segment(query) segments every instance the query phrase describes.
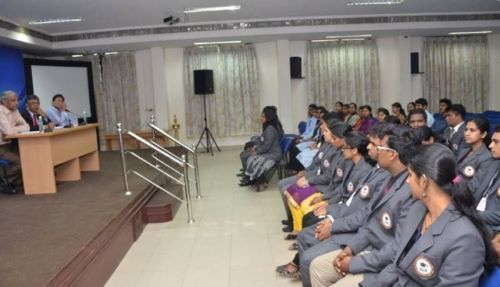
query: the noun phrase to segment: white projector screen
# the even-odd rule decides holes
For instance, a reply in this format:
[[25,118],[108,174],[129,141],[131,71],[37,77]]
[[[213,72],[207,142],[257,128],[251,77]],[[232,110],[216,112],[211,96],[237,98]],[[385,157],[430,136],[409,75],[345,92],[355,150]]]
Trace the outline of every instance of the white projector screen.
[[95,122],[96,117],[95,112],[94,94],[91,73],[91,62],[85,62],[60,61],[40,60],[35,60],[27,59],[25,62],[28,94],[36,94],[40,99],[41,107],[45,110],[52,105],[52,97],[57,94],[63,94],[68,110],[75,114],[80,118],[84,110],[88,119],[94,119],[90,122]]

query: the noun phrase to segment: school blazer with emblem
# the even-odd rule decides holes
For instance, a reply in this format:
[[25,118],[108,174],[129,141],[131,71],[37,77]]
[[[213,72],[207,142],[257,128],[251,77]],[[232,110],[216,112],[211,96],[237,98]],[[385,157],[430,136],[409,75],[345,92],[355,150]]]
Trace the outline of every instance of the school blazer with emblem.
[[[332,146],[332,149],[328,150],[322,157],[319,167],[313,172],[306,174],[306,178],[311,185],[318,185],[327,184],[329,179],[328,172],[330,167],[337,159],[339,152],[341,153],[341,150],[337,149]],[[319,173],[317,172],[319,168]]]
[[349,192],[349,196],[353,195],[353,197],[349,205],[346,204],[349,198],[345,199],[338,203],[334,204],[329,204],[327,211],[327,213],[335,219],[335,228],[332,224],[332,233],[339,233],[340,229],[355,231],[360,228],[365,220],[368,213],[365,209],[368,205],[371,199],[375,197],[376,193],[382,189],[381,186],[385,180],[389,178],[389,173],[384,169],[377,167],[372,167],[369,171],[365,171],[363,177],[358,182],[357,186],[353,192]]
[[[364,250],[373,250],[370,253],[352,257],[350,264],[350,270],[352,273],[373,272],[380,271],[390,262],[394,255],[395,249],[391,247],[392,242],[395,238],[396,228],[400,223],[405,221],[409,209],[415,202],[411,194],[409,187],[405,182],[409,172],[405,171],[397,179],[392,185],[385,196],[383,190],[379,192],[371,207],[370,215],[368,216],[367,221],[352,240],[348,244],[355,255]],[[386,186],[384,182],[383,188]],[[384,248],[387,243],[388,245]]]
[[330,150],[334,150],[335,149],[332,145],[325,142],[319,147],[317,154],[313,157],[311,164],[305,169],[306,178],[314,175],[317,173],[317,169],[321,166],[321,161],[326,153]]
[[470,147],[465,141],[464,139],[465,123],[463,123],[459,128],[457,132],[453,134],[453,135],[450,140],[449,136],[451,132],[450,128],[445,129],[445,130],[442,135],[443,143],[446,145],[454,152],[455,156],[458,156],[461,151]]
[[415,233],[428,209],[420,202],[411,207],[407,220],[401,227],[403,231],[399,233],[396,240],[397,252],[392,263],[376,276],[363,281],[360,285],[373,287],[384,286],[446,286],[475,287],[479,286],[479,279],[483,272],[483,268],[485,249],[482,238],[479,232],[469,219],[458,212],[452,203],[446,209],[430,227],[414,244],[403,257],[403,251]]
[[497,176],[495,183],[494,181],[490,187],[489,185],[491,181],[498,171],[500,173],[500,160],[496,160],[489,169],[488,173],[482,182],[480,189],[481,197],[485,195],[487,199],[486,206],[485,210],[479,213],[480,215],[491,230],[496,232],[500,232],[500,174]]
[[481,192],[480,187],[482,183],[485,179],[488,171],[491,167],[494,161],[488,148],[483,144],[478,150],[473,152],[467,156],[470,150],[471,149],[464,150],[460,153],[457,162],[457,174],[466,182],[467,186],[472,193],[476,201],[476,205],[478,203],[481,197]]
[[[325,185],[318,185],[316,186],[319,191],[323,193],[323,199],[328,200],[334,196],[335,196],[334,192],[337,188],[337,187],[341,185],[344,179],[351,171],[353,167],[353,162],[344,158],[343,154],[341,150],[336,161],[332,161],[332,164],[327,172],[329,182]],[[338,196],[338,201],[340,200],[340,196]]]
[[359,182],[374,168],[362,158],[356,165],[350,160],[345,160],[346,163],[350,163],[351,168],[346,171],[344,176],[343,176],[341,184],[338,184],[333,191],[328,191],[331,192],[328,202],[330,207],[330,205],[335,205],[340,202],[345,202],[356,189]]

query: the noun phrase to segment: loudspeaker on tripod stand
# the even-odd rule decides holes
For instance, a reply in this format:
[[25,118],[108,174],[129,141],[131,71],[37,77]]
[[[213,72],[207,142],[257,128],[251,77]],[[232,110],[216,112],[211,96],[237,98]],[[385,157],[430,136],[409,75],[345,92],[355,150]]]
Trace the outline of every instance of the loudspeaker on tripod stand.
[[203,96],[204,120],[205,125],[202,133],[196,145],[196,150],[203,139],[206,135],[206,149],[207,153],[210,152],[213,156],[212,142],[217,147],[218,151],[221,151],[215,140],[207,124],[206,96],[214,93],[213,70],[194,70],[194,93]]

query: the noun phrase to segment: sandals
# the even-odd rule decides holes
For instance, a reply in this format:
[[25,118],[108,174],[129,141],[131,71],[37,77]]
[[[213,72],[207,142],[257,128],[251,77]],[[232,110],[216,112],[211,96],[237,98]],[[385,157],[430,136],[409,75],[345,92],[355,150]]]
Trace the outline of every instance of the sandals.
[[288,240],[295,240],[297,238],[297,234],[289,233],[291,234],[289,234],[283,239]]
[[288,250],[293,251],[299,250],[298,249],[299,247],[297,243],[293,243],[288,247]]
[[[276,272],[282,277],[295,279],[300,278],[301,273],[300,275],[299,267],[292,262],[289,263],[281,266],[279,266],[276,268]],[[289,266],[291,266],[296,270],[294,271],[290,271],[288,270]]]

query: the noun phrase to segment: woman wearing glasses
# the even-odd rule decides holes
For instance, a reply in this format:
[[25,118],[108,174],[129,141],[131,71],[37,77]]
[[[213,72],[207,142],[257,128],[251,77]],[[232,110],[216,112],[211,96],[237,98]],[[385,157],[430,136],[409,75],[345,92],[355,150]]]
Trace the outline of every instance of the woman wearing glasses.
[[475,206],[474,200],[464,184],[459,185],[453,184],[453,180],[456,175],[454,155],[447,147],[439,144],[433,144],[426,146],[421,146],[415,156],[410,161],[408,167],[409,174],[407,182],[410,187],[413,197],[419,200],[419,204],[414,204],[410,209],[406,220],[396,228],[402,230],[397,234],[395,247],[397,251],[392,263],[375,277],[366,278],[360,285],[369,286],[478,286],[480,278],[484,271],[493,267],[496,259],[491,245],[487,228],[474,210]]
[[472,192],[477,203],[481,199],[481,194],[479,188],[494,160],[491,156],[491,154],[487,147],[489,143],[488,133],[489,129],[489,123],[487,119],[481,116],[468,120],[465,125],[464,140],[471,148],[462,150],[458,155],[457,160],[457,172],[458,178],[454,181],[464,181],[467,185],[468,189]]

